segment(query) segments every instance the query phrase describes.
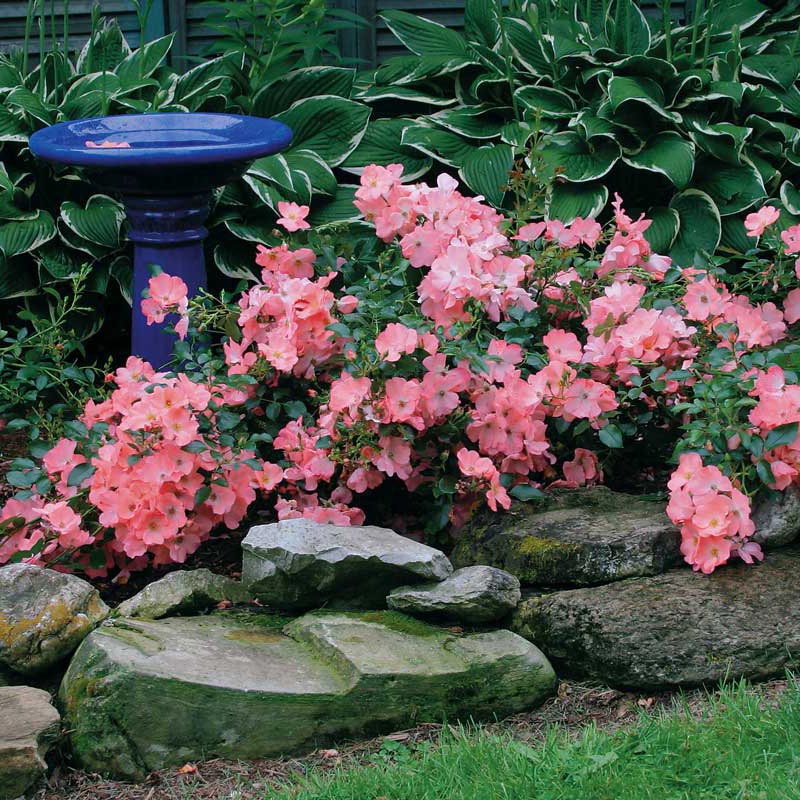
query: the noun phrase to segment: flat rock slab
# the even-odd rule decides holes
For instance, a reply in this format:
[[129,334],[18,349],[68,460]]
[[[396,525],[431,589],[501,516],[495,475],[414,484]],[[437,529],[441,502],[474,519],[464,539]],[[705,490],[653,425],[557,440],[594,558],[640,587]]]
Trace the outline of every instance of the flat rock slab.
[[483,565],[460,568],[442,582],[414,587],[399,587],[391,592],[387,598],[387,604],[389,608],[416,616],[449,618],[470,624],[486,624],[503,617],[516,607],[521,597],[520,583],[516,577],[503,570]]
[[77,577],[27,564],[13,564],[0,568],[0,664],[26,675],[38,673],[54,665],[72,653],[88,633],[108,615],[109,609],[101,600],[96,589]]
[[149,771],[202,758],[218,757],[252,759],[295,751],[361,733],[373,734],[419,722],[461,718],[501,716],[537,705],[553,691],[556,676],[538,648],[508,630],[460,637],[393,612],[309,614],[282,627],[284,621],[256,611],[222,611],[203,617],[171,618],[158,621],[113,620],[92,633],[77,651],[60,690],[76,758],[87,769],[130,779],[142,779]]
[[512,618],[511,628],[535,643],[564,671],[624,688],[651,689],[716,683],[725,678],[765,679],[783,674],[785,669],[800,664],[800,605],[797,600],[797,577],[800,572],[800,547],[771,553],[759,566],[738,565],[721,567],[708,577],[683,568],[658,576],[628,580],[599,587],[560,591],[524,599]]
[[50,702],[50,695],[42,690],[26,686],[0,687],[0,800],[12,800],[22,795],[46,773],[47,767],[45,756],[60,735],[60,715]]
[[307,610],[324,604],[366,608],[384,607],[387,593],[397,586],[444,579],[454,570],[444,553],[383,528],[373,527],[343,527],[318,523],[304,519],[292,519],[252,528],[243,541],[243,582],[259,600],[272,608],[290,610]]
[[543,508],[537,505],[515,502],[508,512],[495,513],[487,510],[480,512],[464,526],[451,558],[457,567],[485,563],[503,569],[515,575],[523,585],[548,586],[585,586],[605,583],[635,576],[658,574],[681,562],[679,530],[666,517],[664,504],[639,497],[613,492],[604,487],[593,487],[588,489],[554,493]]
[[116,612],[118,616],[156,619],[168,616],[192,614],[209,609],[221,602],[244,603],[250,599],[250,593],[243,584],[212,572],[207,569],[175,571],[149,584],[137,594],[117,606]]

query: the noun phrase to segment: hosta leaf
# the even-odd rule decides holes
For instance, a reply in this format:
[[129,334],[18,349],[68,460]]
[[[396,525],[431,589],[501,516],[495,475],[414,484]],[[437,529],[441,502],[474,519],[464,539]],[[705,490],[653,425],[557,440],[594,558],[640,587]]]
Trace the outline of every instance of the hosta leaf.
[[43,102],[40,97],[32,92],[24,86],[19,86],[7,95],[4,104],[8,109],[17,109],[32,118],[46,125],[52,124],[55,119],[55,109]]
[[334,198],[325,204],[318,204],[312,210],[308,218],[309,222],[316,226],[345,221],[353,221],[361,219],[361,214],[353,204],[356,190],[360,187],[354,185],[340,184]]
[[457,135],[447,131],[420,125],[407,127],[403,132],[402,139],[403,145],[411,147],[448,165],[454,167],[460,166],[469,153],[474,149],[474,146]]
[[650,78],[661,84],[670,83],[679,75],[675,66],[668,61],[657,57],[645,55],[633,55],[615,62],[613,66],[613,74]]
[[723,216],[740,212],[750,207],[767,196],[760,173],[749,161],[739,165],[732,165],[713,160],[704,160],[698,164],[693,185],[710,196]]
[[130,54],[118,65],[115,71],[123,86],[139,82],[144,78],[150,77],[164,61],[172,46],[175,34],[171,33],[147,43]]
[[724,122],[713,124],[706,124],[695,119],[689,119],[690,135],[700,149],[720,160],[733,164],[741,163],[742,151],[752,132],[751,128]]
[[437,125],[467,138],[476,139],[492,139],[499,136],[506,120],[496,114],[504,109],[482,106],[476,106],[443,110],[427,117],[429,121]]
[[83,48],[76,61],[76,71],[80,73],[103,72],[112,72],[131,52],[130,47],[125,39],[119,26],[115,19],[106,19],[101,27],[94,32]]
[[780,188],[780,199],[785,209],[790,213],[796,215],[800,215],[800,192],[788,181],[784,181]]
[[86,261],[93,262],[108,254],[108,249],[93,242],[77,234],[63,222],[59,216],[57,227],[60,240],[64,243],[67,247],[87,254]]
[[742,74],[773,82],[786,90],[793,85],[800,74],[800,64],[797,59],[777,54],[773,55],[768,54],[751,56],[744,59],[742,66]]
[[669,253],[676,266],[681,267],[707,265],[708,256],[714,252],[720,240],[721,234],[721,221],[719,212],[711,197],[701,191],[694,189],[688,189],[674,196],[669,206],[679,214],[680,226],[677,237]]
[[242,179],[252,190],[259,199],[273,211],[277,212],[277,203],[286,198],[277,187],[261,179],[249,174],[245,174]]
[[332,95],[323,95],[300,100],[287,110],[276,115],[276,119],[288,125],[293,131],[292,149],[302,149],[314,151],[331,166],[338,166],[360,142],[366,130],[370,115],[370,109],[361,103]]
[[266,242],[271,238],[272,232],[275,227],[274,223],[266,221],[262,222],[249,222],[238,219],[231,219],[224,222],[225,227],[237,238],[244,241],[262,244]]
[[457,58],[449,56],[432,55],[424,56],[397,56],[390,59],[379,67],[375,73],[375,79],[378,84],[393,86],[430,80],[439,76],[457,72],[474,62],[470,57],[462,56]]
[[533,126],[526,122],[514,122],[505,123],[501,131],[501,141],[511,145],[515,148],[524,148],[534,131]]
[[252,282],[255,278],[255,269],[249,265],[254,265],[255,249],[252,245],[238,242],[218,246],[214,248],[214,261],[218,269],[226,276],[238,280],[244,280]]
[[748,237],[743,223],[743,219],[741,215],[734,215],[721,218],[722,231],[719,249],[738,254],[742,254],[752,249],[754,245],[754,239]]
[[414,86],[388,86],[376,85],[360,89],[353,94],[353,99],[369,102],[375,102],[381,100],[398,100],[436,106],[448,106],[457,103],[457,98],[434,94]]
[[252,113],[257,116],[270,117],[289,108],[298,100],[319,95],[328,95],[351,98],[356,70],[330,66],[316,66],[294,70],[261,88],[254,97]]
[[468,55],[468,48],[464,37],[455,31],[423,17],[398,10],[387,10],[380,15],[394,35],[410,50],[418,56],[424,56],[434,54],[438,56],[457,58]]
[[554,117],[572,117],[575,113],[575,103],[569,95],[556,89],[542,86],[523,86],[515,92],[516,99],[525,106],[535,112],[540,112],[543,116]]
[[657,207],[649,209],[646,216],[653,221],[650,226],[644,233],[654,253],[663,254],[669,252],[678,234],[680,227],[680,216],[674,208]]
[[568,131],[551,136],[547,139],[542,154],[546,163],[553,172],[560,168],[559,174],[570,182],[586,182],[598,180],[608,173],[620,157],[621,152],[619,146],[615,141],[607,139],[596,139],[588,143],[575,132]]
[[78,252],[64,247],[58,241],[52,241],[38,249],[34,255],[39,266],[48,273],[51,278],[61,280],[69,278],[76,274],[84,260]]
[[202,106],[208,97],[223,88],[232,86],[231,69],[228,63],[223,57],[205,61],[178,76],[174,85],[174,103],[182,105],[194,110]]
[[774,193],[777,189],[780,183],[781,177],[780,171],[767,159],[753,153],[749,157],[750,161],[758,171],[767,193]]
[[569,224],[578,216],[585,218],[598,216],[608,201],[608,189],[600,183],[558,183],[554,185],[547,214],[550,219],[557,219]]
[[663,132],[649,140],[643,149],[633,155],[623,155],[623,160],[634,168],[663,174],[679,189],[685,188],[690,182],[694,168],[695,153],[693,144],[676,132]]
[[608,94],[612,110],[617,113],[621,106],[629,104],[643,104],[656,113],[670,120],[679,120],[680,116],[665,109],[665,98],[662,88],[653,80],[646,78],[637,78],[614,75],[608,82]]
[[499,7],[495,0],[466,0],[464,11],[464,25],[467,36],[470,41],[479,41],[489,48],[495,48],[500,38],[502,21],[501,12]]
[[620,133],[619,129],[612,121],[597,117],[590,111],[583,109],[577,116],[570,120],[569,126],[579,130],[587,141],[596,137],[601,137],[617,139]]
[[551,41],[544,37],[535,33],[529,24],[519,19],[507,16],[504,20],[504,29],[516,61],[527,71],[534,75],[542,77],[551,75],[556,58]]
[[248,170],[248,174],[276,184],[280,189],[288,191],[294,191],[294,188],[290,169],[285,157],[282,153],[257,159]]
[[0,192],[8,194],[0,194],[0,203],[6,196],[10,201],[15,188],[14,183],[9,176],[6,166],[0,161]]
[[28,263],[7,259],[0,251],[0,299],[8,299],[36,295],[38,291],[35,269]]
[[60,215],[65,224],[79,236],[105,248],[115,248],[119,246],[120,230],[125,217],[125,213],[121,204],[106,195],[97,194],[89,198],[85,208],[81,208],[78,204],[67,200],[61,205]]
[[714,35],[721,35],[730,34],[735,26],[743,32],[750,28],[766,15],[770,13],[770,9],[756,0],[736,0],[732,2],[719,2],[712,5],[708,14],[708,26]]
[[372,163],[383,165],[400,162],[404,167],[403,180],[413,180],[422,176],[430,169],[432,162],[431,158],[408,146],[402,144],[403,129],[414,123],[414,120],[399,118],[373,120],[357,148],[351,153],[340,167],[360,175],[364,167]]
[[473,191],[484,196],[488,202],[496,207],[501,205],[509,180],[509,174],[514,164],[514,155],[511,147],[504,144],[492,144],[473,149],[466,157],[459,171],[460,177]]
[[23,77],[19,69],[9,61],[7,55],[0,55],[0,95],[9,91],[23,83]]
[[132,302],[133,268],[130,259],[126,256],[118,256],[111,264],[109,268],[109,274],[116,282],[123,297],[130,306]]
[[293,150],[286,153],[285,157],[292,175],[306,175],[308,183],[313,191],[325,195],[332,195],[336,193],[337,181],[328,164],[316,153],[310,150],[301,149]]
[[610,44],[616,52],[629,55],[646,53],[650,46],[650,31],[646,19],[635,3],[631,0],[616,0],[613,7],[613,11],[609,11],[606,27],[607,35]]
[[29,125],[23,120],[21,116],[14,113],[0,104],[0,142],[27,142],[31,130]]
[[0,226],[0,251],[8,258],[18,254],[29,253],[47,242],[55,236],[57,232],[55,223],[51,215],[43,210],[39,210],[34,218],[10,222]]

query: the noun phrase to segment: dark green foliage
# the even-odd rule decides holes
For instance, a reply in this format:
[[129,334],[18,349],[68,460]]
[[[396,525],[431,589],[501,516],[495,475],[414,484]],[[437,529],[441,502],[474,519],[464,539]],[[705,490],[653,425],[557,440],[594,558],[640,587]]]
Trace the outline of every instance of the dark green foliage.
[[[502,8],[496,0],[467,0],[464,35],[399,10],[383,12],[387,25],[414,55],[397,57],[380,67],[360,90],[362,99],[400,98],[421,114],[393,132],[397,158],[417,174],[420,154],[456,170],[467,185],[496,205],[503,204],[503,185],[514,159],[528,158],[544,183],[555,177],[556,185],[547,198],[546,213],[563,221],[601,212],[619,191],[629,211],[644,211],[655,220],[649,235],[658,252],[668,252],[682,265],[701,262],[720,245],[735,253],[749,249],[740,223],[745,213],[778,196],[789,215],[800,214],[800,124],[800,60],[797,55],[800,3],[744,0],[697,2],[695,15],[680,27],[670,19],[668,2],[661,17],[646,18],[632,0],[547,0]],[[377,148],[369,131],[348,161],[365,164],[388,145]]]

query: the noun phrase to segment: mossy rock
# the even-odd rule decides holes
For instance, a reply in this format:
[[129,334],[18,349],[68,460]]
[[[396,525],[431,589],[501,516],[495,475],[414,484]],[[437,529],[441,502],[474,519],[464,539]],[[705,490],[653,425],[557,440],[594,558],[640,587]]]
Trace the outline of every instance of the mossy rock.
[[290,621],[280,629],[277,618],[240,610],[220,611],[208,616],[147,620],[114,620],[93,632],[78,650],[63,681],[60,694],[75,758],[87,769],[129,779],[141,779],[152,770],[205,758],[253,759],[307,749],[342,738],[391,730],[419,722],[503,716],[536,706],[554,690],[555,674],[538,648],[507,630],[460,636],[393,612],[318,612]]
[[630,579],[603,586],[548,592],[524,599],[512,616],[511,629],[536,643],[563,673],[619,687],[650,691],[679,686],[693,687],[741,678],[759,680],[783,675],[787,668],[797,669],[800,659],[800,606],[797,602],[797,576],[800,571],[800,548],[795,546],[768,555],[763,563],[753,567],[738,563],[720,567],[711,575],[703,576],[686,569],[671,570],[662,575]]
[[585,586],[605,583],[630,577],[659,574],[681,562],[679,530],[666,517],[664,504],[652,499],[613,492],[605,487],[592,488],[554,493],[545,503],[533,504],[514,502],[509,511],[496,513],[486,509],[480,512],[464,526],[451,558],[456,567],[485,564],[503,569],[515,575],[524,586]]
[[0,665],[24,675],[40,675],[61,662],[72,653],[95,626],[105,619],[109,612],[95,588],[77,577],[32,565],[20,563],[0,567]]
[[115,615],[134,618],[157,619],[170,616],[189,615],[204,611],[224,601],[231,603],[246,603],[250,598],[249,592],[243,584],[203,568],[194,570],[179,570],[168,574],[162,578],[149,584],[137,594],[120,604],[116,610]]

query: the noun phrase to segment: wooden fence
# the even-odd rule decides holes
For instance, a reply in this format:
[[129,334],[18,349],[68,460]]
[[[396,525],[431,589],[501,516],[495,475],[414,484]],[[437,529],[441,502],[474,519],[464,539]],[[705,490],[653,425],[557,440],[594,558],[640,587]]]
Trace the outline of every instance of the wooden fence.
[[[370,25],[360,30],[343,31],[339,41],[344,56],[358,59],[365,66],[380,63],[390,56],[404,51],[378,15],[382,10],[399,9],[419,14],[458,30],[463,26],[464,0],[436,0],[432,3],[421,0],[329,0],[329,5],[348,9],[367,19]],[[145,38],[149,40],[173,31],[176,35],[172,56],[175,67],[190,63],[190,57],[199,56],[214,39],[214,33],[203,24],[209,10],[202,0],[153,0],[145,31]],[[79,46],[90,31],[92,6],[97,4],[104,15],[116,17],[132,45],[137,45],[140,37],[139,25],[132,0],[69,0],[68,5],[62,0],[44,0],[47,10],[46,33],[50,35],[51,13],[59,36],[65,7],[69,8],[69,26],[71,46]],[[0,49],[22,46],[28,5],[24,0],[0,0]],[[670,0],[675,16],[683,16],[695,0]],[[641,0],[640,5],[647,13],[657,13],[661,0]],[[38,40],[38,26],[33,32],[34,51]]]

